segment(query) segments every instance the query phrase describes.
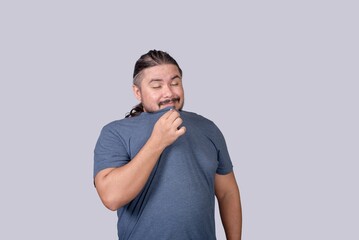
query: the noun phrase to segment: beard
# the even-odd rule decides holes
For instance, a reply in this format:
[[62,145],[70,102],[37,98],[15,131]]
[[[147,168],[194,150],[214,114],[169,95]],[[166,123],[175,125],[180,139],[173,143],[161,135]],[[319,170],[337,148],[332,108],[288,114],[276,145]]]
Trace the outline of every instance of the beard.
[[170,99],[169,99],[162,101],[158,104],[160,108],[162,105],[165,105],[169,103],[177,104],[175,103],[179,102],[180,98],[178,97]]

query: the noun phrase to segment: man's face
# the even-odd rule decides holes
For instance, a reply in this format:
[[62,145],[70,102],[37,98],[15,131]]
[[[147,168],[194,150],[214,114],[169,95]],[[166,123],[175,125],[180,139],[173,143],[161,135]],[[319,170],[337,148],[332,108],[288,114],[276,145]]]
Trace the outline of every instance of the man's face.
[[142,80],[140,84],[140,88],[134,84],[133,89],[136,98],[142,103],[145,112],[153,112],[157,111],[166,107],[172,106],[177,110],[181,110],[184,104],[184,93],[183,89],[181,76],[179,71],[176,65],[170,64],[164,64],[144,69],[141,75]]

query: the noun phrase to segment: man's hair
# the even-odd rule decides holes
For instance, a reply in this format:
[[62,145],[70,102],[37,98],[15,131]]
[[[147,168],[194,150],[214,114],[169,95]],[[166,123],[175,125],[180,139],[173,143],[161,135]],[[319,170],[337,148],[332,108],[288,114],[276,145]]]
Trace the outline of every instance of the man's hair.
[[[160,65],[167,64],[171,64],[176,65],[182,78],[182,71],[175,59],[172,57],[166,52],[158,50],[150,50],[148,53],[144,54],[139,58],[135,64],[133,76],[133,84],[140,88],[142,79],[142,74],[144,69]],[[144,112],[143,106],[141,102],[139,104],[132,108],[130,112],[125,115],[125,118],[137,116],[143,112]]]

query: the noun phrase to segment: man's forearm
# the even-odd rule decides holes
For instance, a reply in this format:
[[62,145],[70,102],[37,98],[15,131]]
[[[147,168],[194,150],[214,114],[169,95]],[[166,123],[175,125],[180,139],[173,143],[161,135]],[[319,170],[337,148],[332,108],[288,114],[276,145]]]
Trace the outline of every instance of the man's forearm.
[[127,164],[121,167],[105,169],[98,173],[95,178],[96,187],[102,201],[106,207],[112,210],[116,210],[134,199],[144,187],[150,175],[160,156],[166,147],[170,145],[179,137],[184,134],[186,130],[184,126],[180,127],[182,120],[178,112],[174,110],[170,110],[161,116],[154,126],[151,136],[146,143],[132,160]]
[[147,181],[157,161],[163,150],[158,144],[149,140],[132,160],[127,164],[121,167],[112,169],[106,169],[99,173],[96,177],[96,187],[103,202],[106,207],[112,210],[116,210],[134,199],[142,189]]
[[220,199],[218,199],[220,213],[222,221],[223,226],[226,234],[227,240],[241,240],[242,228],[242,212],[240,200],[239,191],[234,191],[236,192],[229,193],[224,196]]

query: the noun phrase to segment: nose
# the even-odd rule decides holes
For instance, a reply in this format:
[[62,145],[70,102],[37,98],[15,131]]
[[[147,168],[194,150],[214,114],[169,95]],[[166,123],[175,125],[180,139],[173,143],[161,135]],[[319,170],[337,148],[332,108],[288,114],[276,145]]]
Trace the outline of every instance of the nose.
[[172,98],[173,96],[173,91],[171,87],[171,86],[166,84],[166,85],[163,86],[163,97],[168,98]]

